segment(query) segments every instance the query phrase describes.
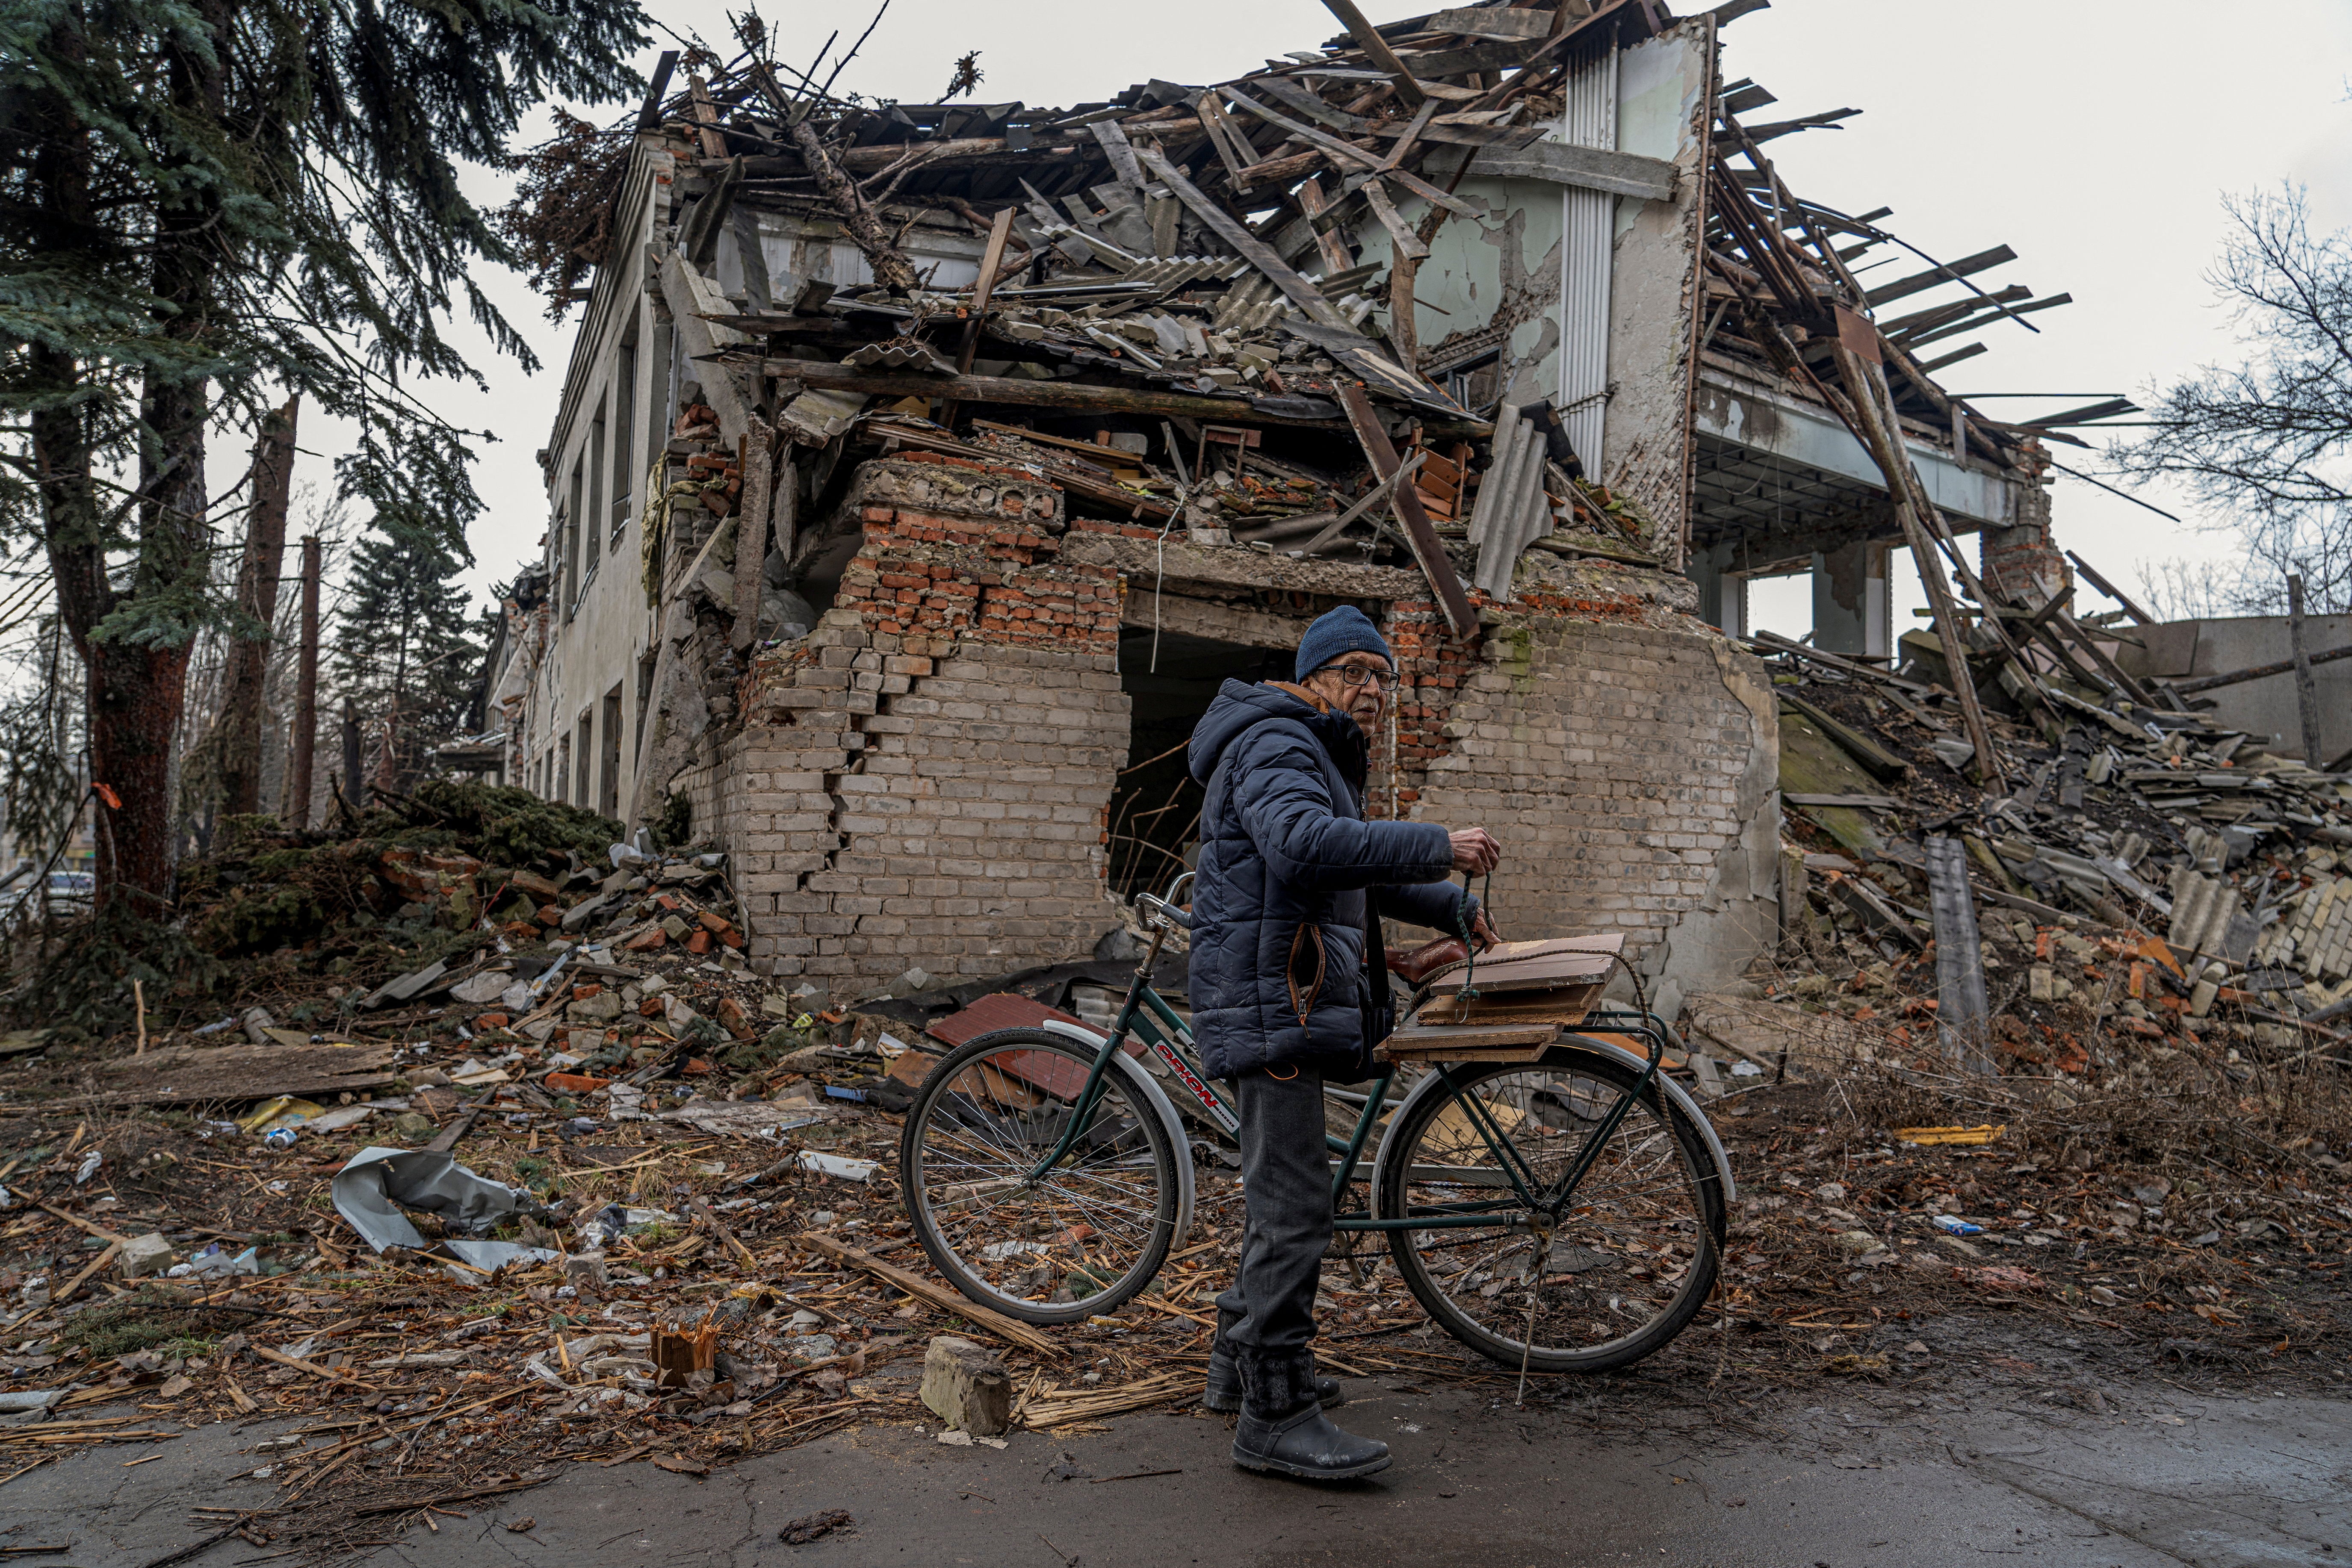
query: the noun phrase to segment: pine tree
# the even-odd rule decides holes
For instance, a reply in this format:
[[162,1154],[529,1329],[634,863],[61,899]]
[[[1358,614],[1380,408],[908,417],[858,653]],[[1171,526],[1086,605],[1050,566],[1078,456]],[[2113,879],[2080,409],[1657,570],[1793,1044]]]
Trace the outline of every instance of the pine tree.
[[386,539],[434,538],[456,552],[480,504],[469,479],[467,436],[426,414],[406,384],[417,375],[480,378],[441,334],[444,319],[461,306],[503,353],[531,356],[467,275],[478,259],[511,266],[513,253],[459,189],[460,162],[501,165],[520,117],[552,94],[604,101],[637,86],[625,60],[644,40],[637,0],[54,0],[0,5],[0,530],[36,536],[47,549],[64,626],[84,671],[91,773],[123,802],[100,834],[101,900],[155,914],[173,886],[171,758],[190,645],[203,627],[234,620],[212,569],[217,527],[234,540],[246,496],[215,497],[205,467],[207,431],[250,431],[288,393],[359,429],[358,448],[339,466],[340,492],[371,507]]
[[461,733],[483,654],[479,617],[468,614],[466,596],[454,582],[466,563],[432,534],[363,538],[355,547],[335,626],[331,669],[342,693],[355,698],[368,743],[370,785],[405,791],[422,773],[428,750]]

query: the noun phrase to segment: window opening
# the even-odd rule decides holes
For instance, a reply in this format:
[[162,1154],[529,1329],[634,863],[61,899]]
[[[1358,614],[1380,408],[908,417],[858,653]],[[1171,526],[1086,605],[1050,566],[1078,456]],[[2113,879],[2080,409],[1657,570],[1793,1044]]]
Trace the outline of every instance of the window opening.
[[1111,890],[1125,900],[1140,891],[1160,889],[1197,859],[1202,788],[1191,777],[1186,753],[1190,734],[1226,679],[1249,682],[1292,678],[1295,656],[1290,651],[1257,647],[1164,630],[1160,633],[1157,668],[1153,669],[1151,628],[1125,627],[1120,641],[1121,684],[1130,701],[1128,760],[1115,782],[1109,806],[1110,835],[1106,873]]

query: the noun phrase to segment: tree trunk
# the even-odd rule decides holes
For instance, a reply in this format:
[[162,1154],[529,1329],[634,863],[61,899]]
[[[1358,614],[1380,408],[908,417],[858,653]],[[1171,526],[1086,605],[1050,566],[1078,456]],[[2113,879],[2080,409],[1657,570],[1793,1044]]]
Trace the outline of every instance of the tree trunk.
[[272,637],[290,495],[299,395],[265,420],[256,447],[252,475],[253,493],[247,543],[236,590],[237,608],[259,625],[260,636],[231,638],[227,652],[226,688],[221,716],[224,815],[250,814],[260,812],[261,710],[267,656]]
[[384,722],[383,749],[377,771],[376,788],[386,793],[399,789],[401,782],[397,753],[404,714],[408,658],[414,628],[413,616],[404,615],[396,654],[391,696]]
[[[122,804],[94,805],[100,903],[160,915],[172,890],[172,752],[192,626],[183,608],[203,594],[203,380],[168,387],[152,375],[133,512],[140,525],[130,595],[118,593],[107,566],[112,525],[93,485],[93,406],[65,400],[88,379],[88,369],[64,350],[36,342],[27,353],[37,387],[56,398],[29,416],[45,542],[64,626],[84,667],[90,778]],[[70,251],[104,222],[92,202],[89,134],[59,95],[36,91],[24,110],[43,130],[32,170],[33,195],[55,225],[61,250]],[[166,215],[152,240],[160,334],[184,341],[199,336],[209,319],[211,215],[201,200]],[[183,56],[174,58],[172,91],[184,101],[218,96],[216,66]],[[155,606],[159,596],[167,607],[152,610],[131,630],[137,640],[100,628],[131,601]],[[51,39],[56,52],[68,58],[81,53],[68,20]]]
[[855,180],[845,173],[804,117],[792,126],[792,134],[828,205],[836,212],[845,232],[866,256],[876,280],[895,293],[913,293],[920,280],[908,258],[896,247]]
[[306,830],[310,821],[317,720],[317,694],[320,635],[320,542],[317,535],[306,535],[302,541],[302,593],[294,727],[291,747],[289,825]]
[[366,789],[362,776],[362,746],[361,730],[354,700],[347,695],[342,700],[341,742],[342,757],[341,783],[346,806],[354,812],[363,809],[366,803]]
[[[68,538],[76,583],[59,570],[60,605],[86,667],[92,783],[107,784],[121,805],[98,808],[98,903],[156,919],[168,911],[174,889],[173,738],[181,717],[189,653],[208,575],[205,455],[210,377],[180,366],[155,365],[146,373],[137,489],[130,503],[139,529],[129,594],[118,599],[108,580],[101,542]],[[199,363],[214,320],[219,197],[201,172],[190,166],[184,197],[159,210],[151,249],[157,333]],[[207,0],[202,30],[175,36],[164,46],[169,96],[191,126],[217,124],[223,110],[220,48],[225,46],[226,8],[221,0]],[[137,616],[137,624],[121,629],[100,624],[126,610]]]

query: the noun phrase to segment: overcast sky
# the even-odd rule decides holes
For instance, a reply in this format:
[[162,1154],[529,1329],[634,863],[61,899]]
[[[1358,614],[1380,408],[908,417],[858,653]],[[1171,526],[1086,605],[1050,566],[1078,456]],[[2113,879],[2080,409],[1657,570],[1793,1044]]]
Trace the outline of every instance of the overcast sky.
[[[2351,224],[2352,7],[2325,0],[2282,0],[2252,13],[2184,0],[1983,0],[1966,7],[1854,0],[1778,0],[1725,29],[1727,78],[1752,77],[1780,98],[1750,122],[1849,107],[1865,111],[1836,131],[1811,131],[1770,144],[1793,190],[1851,213],[1892,206],[1886,226],[1943,260],[2008,243],[2020,258],[1981,280],[2074,294],[2075,303],[1985,333],[1990,352],[1942,375],[1959,393],[2134,394],[2231,353],[2231,336],[2205,278],[2223,233],[2222,194],[2305,183],[2322,228]],[[1316,0],[1197,0],[1163,11],[1115,11],[1066,0],[978,6],[954,0],[895,0],[841,87],[911,102],[935,100],[958,53],[981,50],[981,100],[1057,105],[1100,99],[1150,77],[1203,83],[1255,67],[1265,56],[1314,46],[1339,29]],[[489,510],[473,529],[470,586],[483,589],[536,553],[547,502],[531,454],[546,440],[578,312],[556,325],[515,276],[480,279],[544,362],[535,376],[480,352],[488,393],[427,384],[419,394],[457,425],[494,433],[477,476]],[[2059,539],[2126,585],[2159,559],[2217,559],[2226,542],[2062,477],[2054,496]],[[793,7],[800,36],[778,50],[790,60],[812,58],[835,25],[853,38],[872,16],[863,5]],[[1809,593],[1799,579],[1757,590],[1759,623],[1795,635],[1810,626]],[[700,3],[654,6],[664,22],[726,46],[724,7]],[[305,431],[303,476],[325,481],[340,433],[316,420]],[[1897,589],[1898,627],[1919,599],[1916,580]],[[1990,412],[2050,411],[2049,403],[1989,400]],[[2178,497],[2149,491],[2148,500],[2199,521]],[[503,199],[498,179],[479,177],[478,200]],[[2084,454],[2060,447],[2060,460],[2079,468]],[[1381,21],[1403,8],[1367,6]]]

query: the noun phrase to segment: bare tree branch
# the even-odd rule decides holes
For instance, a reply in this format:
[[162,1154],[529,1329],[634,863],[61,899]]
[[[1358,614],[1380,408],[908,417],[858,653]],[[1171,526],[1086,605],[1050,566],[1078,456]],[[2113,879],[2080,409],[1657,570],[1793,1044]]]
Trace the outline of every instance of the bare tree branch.
[[2133,479],[2175,479],[2221,521],[2206,525],[2231,536],[2243,550],[2217,575],[2168,580],[2181,602],[2247,612],[2274,611],[2284,605],[2285,574],[2300,571],[2321,613],[2352,611],[2352,491],[2344,477],[2352,468],[2352,232],[2313,236],[2304,191],[2290,187],[2224,202],[2233,226],[2210,281],[2231,311],[2244,355],[2239,363],[2206,366],[2151,399],[2149,434],[2105,453],[2112,470]]

